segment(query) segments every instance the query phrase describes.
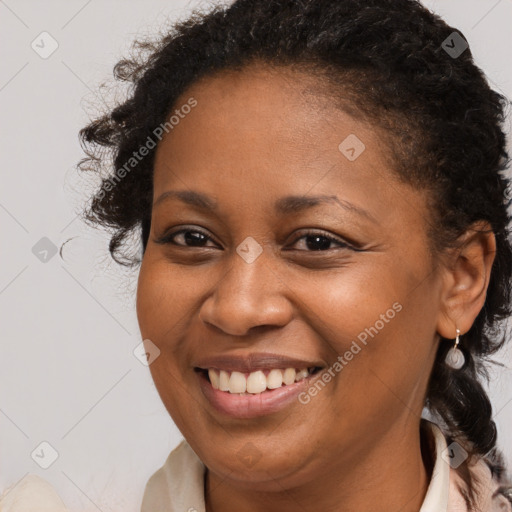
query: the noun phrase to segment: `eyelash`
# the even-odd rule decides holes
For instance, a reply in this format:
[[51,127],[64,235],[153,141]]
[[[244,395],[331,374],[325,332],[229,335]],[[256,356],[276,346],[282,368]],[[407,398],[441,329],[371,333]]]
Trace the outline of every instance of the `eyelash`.
[[[208,239],[205,241],[214,241],[209,235],[200,229],[194,228],[181,228],[183,229],[166,234],[159,239],[156,240],[156,243],[163,244],[171,244],[179,247],[188,248],[197,248],[202,249],[208,247],[196,247],[178,244],[172,240],[179,234],[187,233],[185,232],[199,233]],[[293,240],[293,244],[300,240],[309,236],[316,236],[324,238],[338,245],[338,248],[357,250],[356,248],[339,239],[321,231],[315,230],[307,230],[298,237]],[[320,250],[316,251],[308,250],[302,252],[320,253],[324,253],[333,249],[328,249],[326,250]]]

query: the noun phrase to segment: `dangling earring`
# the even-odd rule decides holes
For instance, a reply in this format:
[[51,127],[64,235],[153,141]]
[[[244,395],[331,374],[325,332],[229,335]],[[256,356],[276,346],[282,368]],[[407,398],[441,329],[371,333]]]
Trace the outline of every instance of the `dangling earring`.
[[463,367],[465,363],[465,358],[463,352],[458,348],[460,331],[459,329],[456,329],[457,334],[454,346],[447,352],[445,360],[446,364],[450,367],[457,370]]

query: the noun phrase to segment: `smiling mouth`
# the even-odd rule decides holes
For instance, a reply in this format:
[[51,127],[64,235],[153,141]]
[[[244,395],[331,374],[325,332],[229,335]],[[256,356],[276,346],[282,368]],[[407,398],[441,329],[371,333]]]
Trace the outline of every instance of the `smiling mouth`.
[[267,391],[289,386],[295,383],[308,378],[314,375],[320,371],[322,367],[310,367],[308,368],[278,368],[245,372],[222,370],[215,368],[209,368],[208,370],[201,368],[195,368],[195,371],[203,374],[210,383],[214,389],[232,394],[249,395],[260,394]]

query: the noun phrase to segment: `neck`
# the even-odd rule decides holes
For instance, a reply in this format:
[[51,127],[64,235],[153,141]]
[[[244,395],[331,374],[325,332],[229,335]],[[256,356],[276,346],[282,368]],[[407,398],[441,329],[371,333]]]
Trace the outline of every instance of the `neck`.
[[293,475],[283,480],[269,478],[275,491],[264,492],[248,488],[231,479],[217,475],[207,470],[205,481],[206,512],[233,512],[241,510],[248,512],[286,512],[327,510],[332,511],[347,511],[364,510],[368,512],[387,510],[399,510],[403,512],[418,512],[424,500],[433,469],[432,442],[416,421],[405,424],[400,423],[364,452],[348,459],[339,457],[330,465],[322,464],[319,471],[312,472],[312,478],[299,485],[292,485]]

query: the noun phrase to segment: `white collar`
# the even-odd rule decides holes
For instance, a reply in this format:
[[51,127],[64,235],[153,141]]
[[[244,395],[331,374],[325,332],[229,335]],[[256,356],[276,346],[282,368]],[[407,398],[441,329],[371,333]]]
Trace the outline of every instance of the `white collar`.
[[[187,442],[183,440],[170,454],[162,467],[154,473],[147,483],[143,498],[141,512],[152,512],[165,509],[169,512],[205,512],[204,489],[205,466]],[[447,447],[446,439],[438,426],[426,419],[422,418],[422,422],[432,434],[435,442],[435,461],[431,479],[423,503],[419,512],[447,512],[449,488],[450,484],[450,465],[442,459],[442,455]]]
[[419,512],[446,512],[448,508],[448,499],[450,487],[450,465],[441,457],[447,448],[447,444],[446,439],[440,428],[434,423],[426,419],[422,418],[421,422],[426,426],[433,436],[435,444],[434,462],[434,466],[431,479],[422,505]]
[[192,449],[185,439],[170,453],[163,466],[152,475],[146,486],[142,502],[141,512],[153,512],[157,510],[165,510],[169,512],[205,512],[204,489],[205,466]]

